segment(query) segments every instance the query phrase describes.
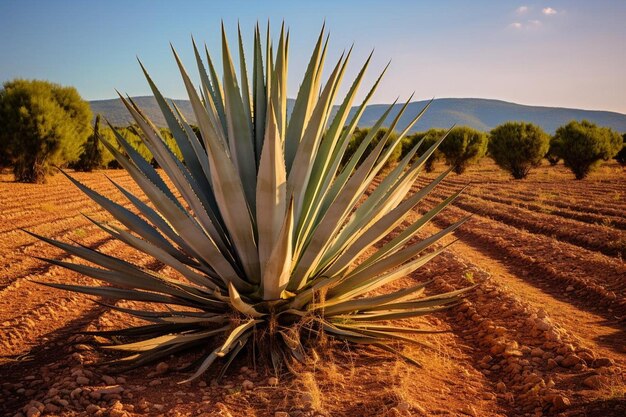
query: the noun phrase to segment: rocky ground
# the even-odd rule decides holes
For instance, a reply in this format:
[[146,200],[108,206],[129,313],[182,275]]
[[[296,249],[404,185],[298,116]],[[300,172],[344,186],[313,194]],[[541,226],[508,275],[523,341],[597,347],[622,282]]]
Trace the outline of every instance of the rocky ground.
[[[81,213],[104,219],[105,215],[60,176],[53,177],[47,185],[14,184],[6,174],[0,178],[0,413],[7,416],[74,415],[115,416],[152,415],[177,416],[474,416],[626,416],[626,266],[623,260],[626,248],[626,175],[617,166],[607,166],[586,181],[574,181],[564,167],[541,167],[525,181],[512,181],[488,162],[461,176],[450,176],[406,222],[470,181],[464,196],[422,232],[425,237],[472,212],[473,218],[454,236],[459,240],[447,251],[396,286],[436,277],[431,293],[483,283],[465,302],[446,313],[405,323],[449,331],[417,339],[423,343],[398,347],[419,361],[420,367],[411,366],[383,351],[330,343],[317,345],[296,376],[290,374],[272,375],[243,355],[232,368],[231,374],[217,383],[214,373],[191,384],[179,384],[196,358],[193,353],[116,375],[96,363],[108,358],[94,346],[92,337],[75,334],[80,330],[108,329],[128,324],[128,318],[82,296],[41,287],[32,281],[87,283],[91,280],[42,263],[31,256],[62,258],[68,256],[33,239],[19,228],[68,241],[72,239],[155,270],[163,267],[99,233]],[[103,174],[76,174],[78,179],[109,195],[119,196]],[[109,171],[105,173],[133,190],[132,182],[122,171]]]

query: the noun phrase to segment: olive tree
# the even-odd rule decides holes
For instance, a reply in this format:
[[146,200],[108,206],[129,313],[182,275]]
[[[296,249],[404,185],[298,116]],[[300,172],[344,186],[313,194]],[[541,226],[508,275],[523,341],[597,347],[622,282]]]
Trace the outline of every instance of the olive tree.
[[531,123],[519,122],[507,122],[491,130],[488,146],[489,153],[499,167],[511,173],[515,179],[521,179],[526,177],[532,168],[538,166],[548,150],[550,142],[550,137],[539,127]]
[[572,121],[566,125],[558,128],[555,135],[555,140],[559,141],[558,151],[566,166],[571,169],[577,179],[583,179],[598,166],[601,160],[608,160],[616,155],[622,146],[623,140],[621,136],[610,128],[600,127],[588,121],[584,120],[580,122],[576,121]]
[[481,158],[485,156],[487,149],[487,134],[468,127],[463,126],[453,128],[438,148],[444,156],[447,164],[454,167],[454,171],[458,174],[463,173],[469,165],[478,162]]
[[84,101],[74,87],[65,87],[45,81],[16,79],[5,83],[0,91],[0,148],[12,166],[16,180],[22,182],[44,182],[47,174],[51,173],[53,166],[63,166],[78,159],[90,131],[91,111],[88,103]]

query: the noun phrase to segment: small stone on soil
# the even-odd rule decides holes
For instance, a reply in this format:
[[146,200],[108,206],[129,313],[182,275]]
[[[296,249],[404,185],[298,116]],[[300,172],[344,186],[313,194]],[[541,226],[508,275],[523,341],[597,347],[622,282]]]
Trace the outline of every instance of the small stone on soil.
[[556,395],[553,399],[552,401],[554,408],[555,411],[562,411],[569,407],[571,404],[570,400],[567,397],[559,395]]
[[76,383],[80,385],[85,385],[89,384],[89,379],[83,376],[78,376],[76,379]]
[[614,363],[614,361],[613,360],[609,358],[604,357],[602,358],[598,358],[594,360],[593,365],[596,367],[608,367],[613,365]]
[[107,375],[103,375],[101,379],[102,379],[103,383],[104,382],[108,385],[115,385],[116,383],[116,382],[115,378],[112,377]]
[[159,362],[156,367],[156,371],[158,374],[162,374],[168,371],[169,367],[169,365],[168,364],[164,362]]
[[569,355],[562,360],[561,362],[561,366],[566,367],[572,367],[576,365],[580,362],[580,358],[578,356],[571,354],[573,355]]
[[592,389],[597,389],[601,387],[606,384],[606,378],[600,375],[592,375],[585,379],[583,382],[584,385]]
[[41,411],[37,408],[35,407],[31,407],[27,410],[26,415],[26,417],[38,417],[41,415]]
[[396,407],[399,411],[403,412],[408,411],[411,409],[411,405],[409,403],[405,402],[399,402],[397,406]]

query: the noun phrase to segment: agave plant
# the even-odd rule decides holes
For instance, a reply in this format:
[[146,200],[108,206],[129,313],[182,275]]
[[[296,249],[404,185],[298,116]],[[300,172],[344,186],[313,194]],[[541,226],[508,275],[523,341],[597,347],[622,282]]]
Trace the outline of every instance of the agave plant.
[[[401,225],[409,213],[449,172],[445,172],[417,192],[413,185],[429,157],[445,136],[414,161],[419,142],[386,176],[377,178],[389,154],[427,109],[426,105],[397,136],[391,136],[408,106],[408,100],[390,123],[387,134],[368,155],[364,152],[393,109],[391,104],[347,162],[341,164],[349,139],[381,79],[382,73],[354,113],[350,111],[372,55],[367,59],[338,108],[333,106],[352,51],[342,54],[325,83],[321,81],[329,38],[322,27],[291,112],[287,105],[287,80],[289,32],[282,27],[275,53],[268,31],[264,46],[258,25],[254,31],[252,70],[249,74],[241,34],[238,38],[240,76],[236,72],[227,38],[222,26],[222,80],[205,46],[206,68],[200,51],[192,40],[201,82],[199,92],[172,48],[201,133],[197,136],[179,109],[165,98],[139,62],[183,158],[179,159],[153,124],[131,99],[119,96],[140,128],[143,140],[163,171],[157,171],[136,152],[114,128],[119,148],[103,139],[103,143],[146,195],[143,199],[113,182],[136,210],[128,209],[67,176],[74,184],[113,216],[118,223],[93,222],[108,234],[174,270],[166,276],[96,250],[36,236],[49,243],[88,261],[89,265],[46,259],[51,263],[113,285],[87,286],[48,283],[44,285],[111,299],[166,305],[160,309],[114,306],[109,307],[147,321],[146,325],[96,333],[113,341],[104,347],[128,353],[112,363],[130,368],[192,348],[209,347],[189,381],[199,376],[216,361],[223,362],[222,373],[245,346],[254,346],[254,352],[264,349],[274,368],[306,356],[307,338],[321,333],[330,338],[379,347],[403,355],[393,347],[396,341],[412,341],[411,335],[429,331],[398,325],[393,321],[436,312],[456,304],[468,289],[424,297],[425,282],[387,291],[378,289],[408,275],[448,247],[434,244],[458,228],[465,219],[425,239],[414,239],[415,234],[459,194],[452,195],[405,228]],[[368,256],[366,249],[376,247]]]

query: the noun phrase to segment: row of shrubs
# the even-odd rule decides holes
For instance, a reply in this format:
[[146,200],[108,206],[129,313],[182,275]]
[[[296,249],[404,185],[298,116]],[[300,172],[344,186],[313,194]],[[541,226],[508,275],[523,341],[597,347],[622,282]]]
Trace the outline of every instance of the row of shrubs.
[[[42,182],[56,167],[68,167],[83,171],[105,168],[117,168],[117,163],[112,154],[101,144],[101,138],[119,148],[112,128],[102,126],[98,116],[92,130],[89,126],[92,116],[89,106],[73,87],[64,87],[44,81],[18,79],[4,83],[0,94],[0,167],[12,166],[17,182]],[[405,137],[393,151],[388,163],[399,160],[419,142],[424,141],[416,154],[420,155],[444,135],[448,135],[426,164],[426,171],[432,171],[438,162],[444,161],[459,174],[488,154],[497,164],[518,179],[526,177],[531,169],[539,164],[544,156],[554,165],[561,159],[574,173],[577,180],[586,177],[601,161],[615,157],[622,164],[626,163],[625,138],[608,128],[600,127],[586,121],[573,121],[558,129],[552,138],[536,125],[520,122],[508,122],[497,127],[487,134],[468,127],[456,127],[450,130],[432,129]],[[141,139],[136,128],[132,126],[116,128],[120,135],[149,162],[155,163],[149,150]],[[357,128],[350,139],[345,157],[350,157],[370,131],[366,128]],[[173,152],[180,157],[180,153],[168,128],[159,131]],[[386,133],[384,129],[379,131],[369,145],[371,150]]]
[[[621,136],[611,129],[597,126],[583,119],[581,122],[573,121],[557,129],[555,135],[550,136],[539,127],[531,123],[519,122],[507,122],[486,133],[464,126],[454,128],[448,131],[444,129],[433,129],[423,132],[418,132],[406,137],[397,145],[388,161],[392,163],[404,157],[419,141],[423,141],[417,153],[419,157],[445,134],[445,139],[427,162],[425,168],[427,172],[433,172],[437,163],[442,161],[453,168],[457,174],[463,173],[469,165],[476,163],[485,156],[489,156],[503,169],[510,172],[514,179],[524,179],[533,168],[539,166],[544,157],[554,166],[562,159],[564,163],[574,174],[577,180],[584,178],[597,167],[602,160],[608,160],[614,157],[621,165],[626,165],[626,134]],[[370,129],[356,129],[347,148],[355,150],[368,133]],[[369,146],[374,147],[387,131],[381,129]]]

